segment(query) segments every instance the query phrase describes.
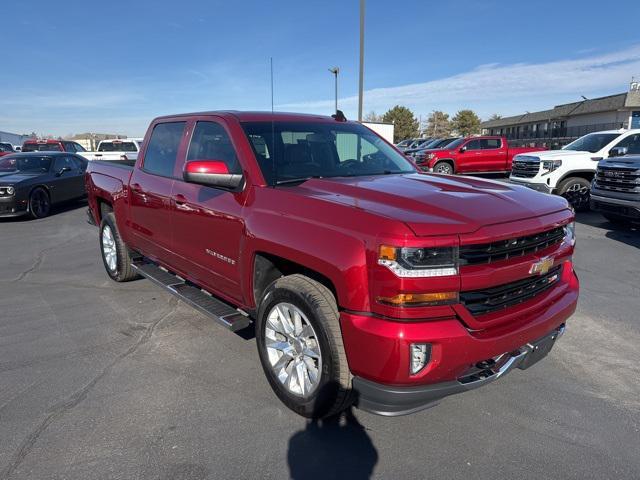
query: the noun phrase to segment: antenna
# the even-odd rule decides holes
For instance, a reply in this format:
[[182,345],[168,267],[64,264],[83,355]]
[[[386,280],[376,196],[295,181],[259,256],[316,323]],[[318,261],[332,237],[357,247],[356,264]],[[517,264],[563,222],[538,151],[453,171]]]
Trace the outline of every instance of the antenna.
[[275,129],[274,106],[274,88],[273,65],[273,57],[270,57],[270,70],[271,92],[271,114],[272,112],[271,121],[272,145],[272,163],[273,185],[275,187],[277,180],[276,151],[275,153],[276,146],[275,141]]

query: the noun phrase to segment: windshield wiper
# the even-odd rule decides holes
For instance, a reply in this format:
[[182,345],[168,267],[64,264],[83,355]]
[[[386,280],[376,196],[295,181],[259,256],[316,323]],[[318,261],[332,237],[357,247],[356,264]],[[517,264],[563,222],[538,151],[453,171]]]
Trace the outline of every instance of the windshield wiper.
[[275,185],[298,183],[304,182],[310,179],[319,179],[323,178],[322,176],[318,175],[312,175],[314,176],[303,177],[290,179],[276,180]]

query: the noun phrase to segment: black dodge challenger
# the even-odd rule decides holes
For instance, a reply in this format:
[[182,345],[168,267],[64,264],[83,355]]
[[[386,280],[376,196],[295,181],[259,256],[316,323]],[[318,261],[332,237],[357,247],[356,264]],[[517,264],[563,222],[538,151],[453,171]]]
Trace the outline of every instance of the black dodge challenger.
[[29,214],[34,218],[43,218],[50,214],[52,205],[85,197],[84,175],[87,165],[87,160],[81,156],[66,152],[32,152],[12,154],[0,158],[0,217],[14,217]]

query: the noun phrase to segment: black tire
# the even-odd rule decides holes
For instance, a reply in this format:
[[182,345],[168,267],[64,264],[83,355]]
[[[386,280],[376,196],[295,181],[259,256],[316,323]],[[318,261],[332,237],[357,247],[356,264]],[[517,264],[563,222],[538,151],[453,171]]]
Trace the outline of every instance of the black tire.
[[566,198],[575,211],[588,211],[590,207],[590,191],[591,183],[587,179],[580,177],[570,177],[561,182],[558,187],[558,194]]
[[29,212],[32,218],[37,219],[47,217],[51,211],[51,201],[48,193],[43,187],[36,187],[31,193],[29,197]]
[[[131,267],[132,257],[128,248],[122,240],[117,229],[114,213],[108,213],[104,215],[100,225],[99,234],[100,249],[101,255],[105,269],[110,278],[117,282],[125,282],[140,278],[136,271]],[[115,264],[110,265],[110,263],[105,252],[105,229],[111,232],[115,249]]]
[[444,161],[440,161],[435,164],[433,168],[433,172],[435,173],[446,174],[450,175],[454,174],[454,169],[453,165],[449,162]]
[[612,214],[603,214],[605,213],[601,214],[610,222],[616,225],[622,226],[626,226],[630,224],[630,222],[627,218],[620,216],[619,216]]
[[[348,365],[342,339],[338,310],[335,298],[329,289],[320,283],[301,274],[295,274],[278,279],[267,288],[259,307],[256,325],[256,334],[259,357],[266,376],[272,388],[281,401],[289,408],[300,415],[310,418],[323,418],[333,416],[349,408],[354,400],[351,384],[352,378]],[[290,304],[296,307],[303,313],[315,332],[321,354],[322,364],[317,387],[306,397],[296,395],[289,391],[277,377],[271,365],[267,349],[265,331],[269,314],[277,304]]]

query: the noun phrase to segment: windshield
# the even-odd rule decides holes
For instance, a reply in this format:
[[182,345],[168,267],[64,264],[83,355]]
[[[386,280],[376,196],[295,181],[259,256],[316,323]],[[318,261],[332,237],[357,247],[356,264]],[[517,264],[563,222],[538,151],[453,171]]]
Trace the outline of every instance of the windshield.
[[262,172],[265,178],[270,185],[304,180],[315,177],[327,178],[406,173],[412,173],[416,171],[414,167],[404,156],[366,127],[356,123],[301,122],[252,122],[242,124],[245,132],[252,145]]
[[593,133],[584,136],[565,146],[562,150],[583,151],[593,153],[597,152],[603,148],[608,144],[621,135],[620,133]]
[[446,149],[454,149],[459,147],[465,140],[464,138],[460,138],[460,139],[455,140],[447,145],[446,144]]
[[23,145],[22,152],[45,151],[62,151],[60,143],[27,143]]
[[138,150],[134,142],[120,141],[122,142],[101,142],[98,148],[98,151],[101,152],[137,152]]
[[0,171],[5,172],[37,173],[44,173],[48,172],[51,164],[51,158],[44,156],[28,156],[22,157],[10,156],[6,156],[0,159]]

